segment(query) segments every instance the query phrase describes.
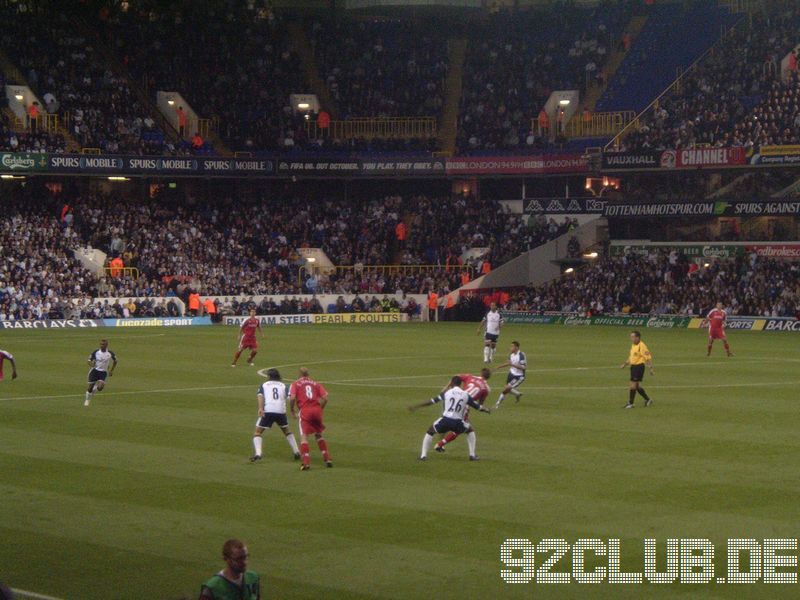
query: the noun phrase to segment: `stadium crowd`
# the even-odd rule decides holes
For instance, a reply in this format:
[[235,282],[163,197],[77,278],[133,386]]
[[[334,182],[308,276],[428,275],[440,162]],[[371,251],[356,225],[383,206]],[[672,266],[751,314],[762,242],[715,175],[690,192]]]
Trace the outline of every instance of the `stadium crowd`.
[[602,82],[603,67],[610,53],[618,43],[631,12],[631,3],[606,1],[592,8],[582,8],[572,5],[568,9],[543,12],[539,10],[497,12],[478,25],[468,52],[464,73],[464,83],[459,120],[458,144],[460,151],[533,151],[542,148],[545,142],[531,128],[531,119],[536,118],[552,91],[570,89],[584,90]]
[[[714,51],[685,76],[678,90],[665,96],[643,120],[640,129],[625,137],[620,149],[626,151],[693,147],[697,145],[758,147],[770,144],[795,144],[800,142],[800,82],[798,78],[796,49],[798,44],[797,31],[800,26],[800,5],[782,5],[780,11],[753,14],[749,24],[744,22],[729,34]],[[792,52],[785,71],[781,65],[782,59]]]
[[[322,294],[402,295],[436,290],[441,293],[456,289],[485,270],[565,232],[573,223],[534,218],[529,226],[523,216],[505,213],[496,202],[468,197],[442,198],[389,196],[363,200],[308,200],[267,197],[246,203],[230,197],[201,200],[190,198],[123,199],[109,194],[91,193],[54,197],[45,191],[37,197],[34,184],[10,197],[2,219],[4,268],[2,303],[8,318],[36,318],[64,314],[66,302],[76,300],[83,307],[89,298],[187,297],[192,290],[215,296]],[[76,249],[93,247],[107,254],[107,274],[99,277],[83,268],[72,256]],[[332,271],[311,269],[299,250],[320,247],[338,268]],[[99,304],[86,311],[121,314],[122,308]],[[139,307],[139,314],[169,309],[155,305]],[[473,247],[486,249],[465,261],[461,258]]]
[[676,251],[654,250],[645,255],[631,254],[607,257],[548,284],[513,294],[507,308],[514,310],[559,311],[588,315],[617,313],[703,315],[717,302],[721,302],[732,315],[775,317],[800,317],[800,266],[796,263],[764,258],[753,253],[729,259],[716,259],[702,265],[690,262]]
[[[268,3],[180,0],[166,4],[149,0],[135,3],[121,2],[104,7],[98,19],[68,16],[44,3],[0,2],[0,43],[22,75],[5,83],[27,83],[41,100],[40,115],[56,114],[70,142],[109,153],[158,154],[214,153],[214,147],[203,140],[195,149],[189,141],[196,131],[184,131],[184,141],[172,144],[141,99],[137,86],[151,97],[157,89],[180,91],[200,116],[212,120],[221,138],[237,151],[399,151],[436,149],[437,140],[308,139],[305,120],[290,106],[289,94],[310,91],[289,19],[306,35],[320,78],[330,94],[338,117],[440,117],[445,99],[445,80],[450,67],[444,25],[433,20],[322,15],[304,18],[274,10]],[[604,68],[611,53],[628,37],[623,33],[637,4],[626,0],[606,0],[591,8],[567,4],[552,10],[498,10],[475,16],[468,24],[470,41],[467,51],[457,133],[458,150],[470,153],[527,153],[547,148],[557,123],[547,122],[544,133],[530,127],[553,89],[587,89],[604,83]],[[739,24],[683,78],[681,87],[662,98],[641,122],[641,126],[621,141],[621,151],[680,148],[698,145],[758,147],[765,144],[800,144],[800,96],[795,33],[800,25],[800,6],[778,2]],[[62,152],[67,145],[61,134],[34,126],[24,134],[16,132],[4,116],[0,121],[0,147],[4,150]]]
[[439,117],[444,99],[444,80],[448,72],[446,39],[440,31],[431,31],[430,25],[397,20],[345,19],[337,23],[327,20],[314,20],[309,26],[311,41],[320,74],[325,82],[338,109],[340,118],[369,117]]
[[148,90],[178,90],[200,116],[218,121],[218,134],[235,150],[261,150],[290,149],[305,146],[305,130],[302,119],[296,118],[289,103],[289,94],[307,92],[298,56],[293,47],[284,22],[272,9],[238,1],[210,2],[183,0],[170,3],[167,8],[156,2],[137,3],[125,11],[118,9],[107,16],[104,31],[117,53],[136,77],[144,81]]
[[[5,24],[0,31],[0,46],[7,51],[24,76],[25,80],[8,82],[29,85],[42,102],[42,106],[30,104],[27,109],[41,115],[58,115],[62,127],[83,147],[98,148],[105,153],[161,154],[164,137],[123,76],[110,70],[96,42],[79,33],[80,28],[62,11],[46,12],[45,5],[7,2],[1,2],[0,19]],[[41,132],[39,123],[34,119],[29,136],[17,137],[18,148],[31,148],[37,151],[64,149],[58,135]],[[13,138],[9,138],[8,145],[13,146]]]
[[68,299],[82,297],[96,286],[99,281],[93,274],[85,270],[73,256],[72,250],[80,243],[78,236],[74,231],[64,229],[57,218],[50,214],[28,210],[27,204],[10,197],[4,197],[3,216],[0,220],[0,320],[35,319],[48,318],[50,314],[61,314],[66,308]]

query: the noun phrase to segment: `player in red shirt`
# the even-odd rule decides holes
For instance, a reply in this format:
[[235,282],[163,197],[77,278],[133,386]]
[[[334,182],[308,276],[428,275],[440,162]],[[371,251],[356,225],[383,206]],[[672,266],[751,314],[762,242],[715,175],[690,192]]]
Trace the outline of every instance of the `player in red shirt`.
[[[481,375],[477,376],[469,374],[463,374],[459,375],[464,385],[464,389],[470,396],[473,400],[482,406],[484,402],[488,397],[490,393],[490,389],[486,381],[491,377],[491,370],[487,368],[481,369]],[[434,449],[438,452],[444,452],[444,446],[451,442],[458,437],[457,433],[450,431],[436,445]],[[464,420],[469,421],[469,412],[467,411]]]
[[300,378],[292,383],[289,389],[290,410],[294,418],[299,418],[299,429],[301,438],[300,451],[302,459],[301,470],[308,470],[310,466],[308,435],[313,433],[328,469],[333,466],[326,442],[322,435],[325,428],[323,421],[323,410],[328,401],[328,393],[322,385],[309,377],[309,371],[305,366],[299,369]]
[[6,359],[11,363],[12,369],[12,379],[16,379],[17,375],[16,364],[12,354],[4,350],[0,350],[0,380],[2,380],[4,376],[3,373],[3,363]]
[[235,367],[240,356],[245,348],[249,348],[251,352],[247,362],[248,366],[254,366],[253,360],[257,353],[258,345],[256,337],[256,332],[262,333],[259,320],[256,317],[256,310],[252,307],[249,311],[249,318],[244,321],[241,326],[240,331],[239,347],[234,356],[233,362],[231,366]]
[[733,356],[725,332],[725,323],[727,318],[727,314],[723,307],[722,303],[718,302],[715,307],[708,313],[707,318],[709,333],[707,351],[707,356],[711,356],[712,347],[715,340],[721,339],[728,357]]

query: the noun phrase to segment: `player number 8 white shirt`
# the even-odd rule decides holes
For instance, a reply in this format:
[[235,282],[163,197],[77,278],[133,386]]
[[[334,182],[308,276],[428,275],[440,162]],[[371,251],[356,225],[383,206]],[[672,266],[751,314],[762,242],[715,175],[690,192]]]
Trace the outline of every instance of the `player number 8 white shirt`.
[[258,393],[264,395],[264,413],[271,413],[286,414],[286,405],[287,393],[285,384],[277,381],[267,381],[260,386]]

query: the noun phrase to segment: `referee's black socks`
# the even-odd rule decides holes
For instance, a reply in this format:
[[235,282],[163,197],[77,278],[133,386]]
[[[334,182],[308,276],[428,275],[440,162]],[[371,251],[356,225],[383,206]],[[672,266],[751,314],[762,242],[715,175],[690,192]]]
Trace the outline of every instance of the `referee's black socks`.
[[651,400],[649,398],[649,397],[643,388],[639,387],[638,389],[638,393],[647,401]]
[[629,390],[629,404],[633,404],[636,395],[636,391],[634,390]]

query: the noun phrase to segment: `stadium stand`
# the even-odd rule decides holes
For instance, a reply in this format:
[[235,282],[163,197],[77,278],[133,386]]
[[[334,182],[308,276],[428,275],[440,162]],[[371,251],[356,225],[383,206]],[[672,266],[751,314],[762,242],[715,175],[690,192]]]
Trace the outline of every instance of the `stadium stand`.
[[[18,188],[2,217],[6,258],[5,301],[16,298],[16,304],[5,304],[5,316],[40,318],[64,309],[58,304],[72,298],[103,297],[151,297],[182,296],[195,288],[208,295],[250,295],[310,293],[367,294],[424,293],[430,289],[453,290],[463,285],[462,272],[474,277],[485,262],[496,265],[565,231],[572,223],[568,219],[560,224],[509,214],[494,201],[466,197],[446,198],[386,196],[363,200],[306,200],[269,196],[246,202],[229,197],[198,200],[165,196],[149,200],[97,193],[65,194],[57,198],[32,185]],[[128,270],[97,277],[72,259],[74,250],[84,247],[97,248],[111,259],[119,256]],[[332,272],[313,275],[302,269],[306,263],[296,249],[319,246],[339,268]],[[490,248],[490,255],[464,264],[461,255],[474,246]],[[407,238],[399,241],[395,230],[401,220],[408,230]],[[28,256],[33,239],[48,250]],[[41,275],[38,280],[25,277],[25,268]],[[46,286],[48,273],[57,273],[59,277]]]
[[[83,35],[79,26],[61,11],[46,11],[38,4],[2,2],[0,6],[0,19],[4,24],[0,36],[0,46],[11,58],[24,76],[26,81],[11,81],[7,83],[28,84],[43,102],[42,109],[59,117],[61,123],[82,147],[97,148],[106,153],[159,154],[163,151],[164,138],[145,108],[141,106],[124,78],[110,70],[99,54],[94,44]],[[25,139],[23,147],[61,149],[64,143],[56,137],[44,137],[45,133],[39,133],[31,139]]]
[[44,211],[31,210],[31,198],[26,195],[11,196],[3,194],[3,213],[0,226],[0,320],[35,319],[47,318],[51,315],[62,314],[66,309],[66,300],[72,298],[82,298],[97,285],[97,278],[84,269],[72,256],[72,249],[79,244],[78,234],[73,231],[63,228],[58,219]]
[[26,152],[35,153],[44,152],[59,153],[65,150],[65,144],[63,136],[42,131],[32,133],[21,126],[15,124],[5,109],[8,103],[5,93],[5,85],[9,82],[0,70],[0,151],[15,152]]
[[516,12],[504,11],[488,16],[472,28],[464,76],[464,84],[459,121],[458,146],[462,152],[501,151],[533,152],[542,148],[544,142],[531,132],[531,119],[537,116],[552,91],[570,89],[585,90],[586,86],[594,84],[593,77],[587,73],[598,72],[602,67],[612,46],[617,44],[631,13],[631,4],[626,2],[606,2],[597,7],[581,8],[576,6],[554,11],[527,10]]
[[730,314],[760,316],[789,317],[800,316],[800,267],[795,263],[788,263],[760,257],[755,254],[710,262],[708,268],[690,262],[676,251],[653,250],[645,256],[631,254],[620,257],[608,257],[549,284],[513,294],[508,307],[515,310],[560,311],[588,314],[632,313],[702,315],[717,301],[730,308]]
[[213,2],[181,0],[166,7],[156,2],[138,3],[127,11],[118,10],[108,16],[104,30],[122,60],[152,94],[157,90],[179,91],[201,117],[217,120],[217,132],[232,149],[244,151],[290,149],[305,146],[305,131],[301,120],[295,119],[289,102],[289,94],[307,92],[298,58],[280,17],[270,9],[253,7],[247,3],[233,1]]
[[740,25],[708,56],[683,78],[679,89],[662,98],[658,105],[643,118],[639,130],[623,138],[621,150],[684,148],[698,145],[758,147],[765,144],[794,144],[800,140],[800,83],[797,76],[796,61],[788,73],[781,74],[781,60],[800,43],[797,33],[800,22],[800,7],[795,6],[766,14],[755,13],[749,23]]
[[[731,15],[727,8],[708,2],[696,2],[683,6],[672,4],[652,7],[646,23],[605,92],[597,102],[596,109],[600,111],[616,111],[630,109],[641,111],[674,80],[679,69],[685,69],[714,44],[723,28],[732,26],[739,19],[740,15]],[[680,40],[677,44],[676,34],[680,30]]]
[[[194,289],[225,296],[314,293],[358,293],[374,295],[457,289],[464,271],[471,277],[572,230],[575,220],[510,214],[493,199],[436,193],[366,194],[344,200],[320,194],[302,198],[284,194],[243,200],[230,196],[199,199],[170,197],[126,199],[95,193],[32,196],[30,189],[14,193],[2,220],[5,250],[3,314],[18,318],[58,313],[63,299],[94,296],[159,297]],[[284,18],[272,10],[235,2],[181,2],[169,4],[142,3],[101,15],[102,29],[127,67],[149,91],[161,88],[183,91],[203,115],[218,117],[220,134],[237,149],[295,151],[311,149],[302,119],[293,115],[287,96],[306,86]],[[524,152],[544,148],[542,140],[531,141],[530,120],[553,89],[591,86],[589,63],[599,68],[633,12],[631,2],[608,2],[595,7],[490,13],[473,22],[466,66],[459,143],[468,152]],[[797,65],[781,79],[779,61],[794,45],[800,7],[755,16],[735,29],[625,141],[622,149],[797,142],[799,122]],[[19,3],[2,2],[0,13],[10,23],[0,34],[3,47],[25,74],[25,79],[53,111],[68,118],[69,132],[84,146],[96,146],[106,153],[188,153],[187,148],[170,146],[128,86],[127,79],[112,72],[77,22],[36,8],[22,12]],[[338,24],[318,16],[304,21],[320,74],[343,116],[440,116],[447,63],[446,38],[402,20],[345,17]],[[656,92],[637,86],[641,98],[623,92],[638,71],[663,59],[666,66],[682,65],[703,51],[734,18],[725,10],[692,4],[687,8],[657,7],[607,98],[622,96],[637,104]],[[632,178],[620,195],[627,200],[691,200],[709,197],[715,184],[727,186],[725,198],[744,198],[774,193],[791,183],[791,175],[723,176],[712,185],[693,174],[664,179]],[[21,131],[0,111],[0,150],[63,153],[64,137],[43,131]],[[87,245],[119,257],[134,271],[99,277],[77,266],[71,252]],[[655,236],[688,240],[743,239],[741,230],[714,233],[701,227],[681,228],[661,226]],[[312,275],[297,249],[320,247],[338,268],[330,273]],[[324,149],[408,150],[414,145],[341,140]],[[684,49],[656,47],[681,19],[692,21]],[[48,241],[49,253],[28,255],[31,240]],[[782,240],[794,234],[774,228],[764,236]],[[71,204],[70,223],[58,219],[63,203]],[[471,248],[489,248],[489,253],[463,261]],[[649,226],[644,219],[623,232]],[[168,309],[142,305],[140,311]]]
[[432,28],[431,24],[397,20],[359,19],[343,19],[336,22],[326,19],[315,19],[308,27],[320,75],[326,83],[338,108],[340,118],[367,117],[405,117],[440,116],[443,100],[443,84],[448,70],[446,40],[441,30]]

